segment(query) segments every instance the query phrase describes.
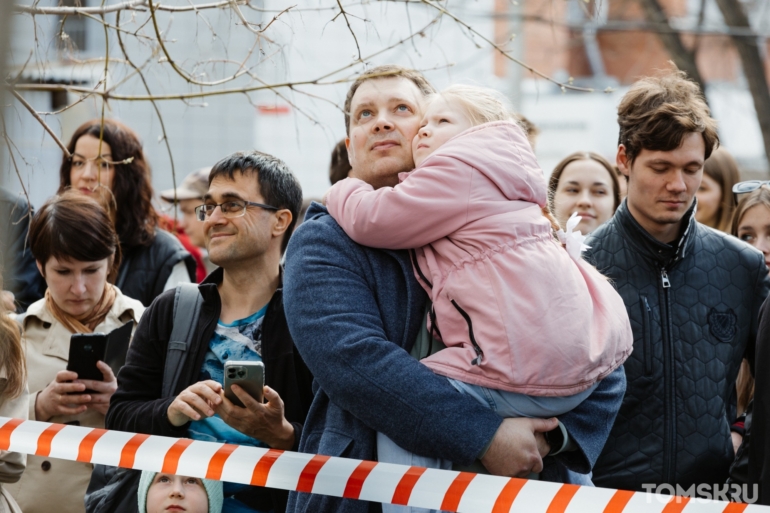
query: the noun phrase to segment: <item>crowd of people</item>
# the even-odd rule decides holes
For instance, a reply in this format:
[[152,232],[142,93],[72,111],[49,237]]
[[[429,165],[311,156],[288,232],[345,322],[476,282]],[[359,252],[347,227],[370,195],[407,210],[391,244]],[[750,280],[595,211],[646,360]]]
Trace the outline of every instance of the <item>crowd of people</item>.
[[[321,201],[304,203],[300,183],[280,158],[256,151],[241,151],[188,175],[179,186],[158,195],[179,214],[173,218],[154,209],[149,166],[136,133],[116,120],[90,120],[75,131],[61,164],[59,192],[33,213],[24,201],[3,190],[0,205],[8,225],[2,231],[3,292],[0,313],[0,416],[231,444],[629,490],[653,490],[662,485],[703,495],[725,483],[758,484],[758,494],[730,496],[731,500],[770,503],[764,434],[769,431],[770,393],[763,370],[770,362],[770,306],[763,305],[770,289],[770,188],[762,181],[741,181],[737,161],[719,143],[717,126],[697,86],[676,70],[637,81],[618,104],[619,139],[615,163],[592,151],[568,154],[546,178],[534,155],[535,125],[512,111],[504,96],[484,88],[456,84],[438,93],[420,72],[386,64],[370,70],[351,85],[344,105],[346,137],[331,152],[330,189]],[[421,509],[0,452],[0,512],[129,513],[175,510],[216,513],[426,511]],[[131,342],[119,363],[96,362],[96,380],[80,374],[73,340],[82,334],[115,333],[130,324]],[[259,396],[225,379],[233,363],[264,368],[264,386]]]

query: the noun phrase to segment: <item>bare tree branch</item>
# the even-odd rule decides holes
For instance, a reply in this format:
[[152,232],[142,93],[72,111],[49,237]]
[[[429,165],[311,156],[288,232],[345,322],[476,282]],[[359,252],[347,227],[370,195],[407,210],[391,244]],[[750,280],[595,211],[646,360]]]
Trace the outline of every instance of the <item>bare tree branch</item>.
[[[21,13],[25,13],[35,15],[58,15],[85,14],[100,15],[125,10],[142,10],[149,6],[148,0],[129,0],[120,4],[104,5],[97,7],[42,7],[18,5],[13,6],[14,11]],[[231,0],[223,0],[218,2],[188,6],[173,6],[158,4],[154,7],[157,10],[171,12],[185,12],[198,10],[223,8],[231,5]],[[234,0],[239,4],[248,4],[250,0]]]
[[71,157],[70,152],[64,144],[37,112],[23,97],[11,88],[11,93],[30,113],[41,125],[63,151],[67,157]]
[[[31,221],[32,213],[32,203],[29,197],[29,195],[24,183],[22,176],[13,153],[13,148],[7,132],[7,128],[4,116],[0,114],[0,121],[2,121],[3,135],[4,141],[8,151],[9,157],[10,158],[24,195],[26,199],[29,209],[27,214]],[[25,240],[25,247],[28,241]]]
[[119,4],[114,4],[106,6],[102,5],[97,7],[42,7],[19,5],[13,5],[14,12],[36,15],[62,15],[85,14],[104,14],[127,9],[132,9],[146,5],[146,0],[129,0]]
[[[15,91],[27,90],[32,91],[60,91],[64,90],[81,93],[91,92],[95,95],[99,95],[107,99],[126,101],[149,101],[172,100],[184,100],[250,92],[264,90],[272,90],[307,85],[332,85],[340,83],[354,81],[356,77],[348,77],[336,80],[326,80],[359,64],[358,59],[350,63],[314,79],[253,86],[186,93],[135,95],[128,95],[116,94],[110,91],[104,92],[93,91],[85,87],[60,84],[26,84],[6,85],[5,87]],[[426,30],[439,21],[440,14],[420,29],[386,47],[372,53],[363,58],[363,62],[368,61],[381,54],[391,50],[416,37],[423,35]]]
[[341,0],[336,0],[340,10],[340,12],[335,18],[341,14],[342,15],[353,38],[355,42],[357,50],[358,56],[358,60],[361,61],[361,52],[358,40],[349,22],[347,13],[342,5]]
[[[177,185],[174,161],[163,117],[155,101],[151,101],[159,121],[164,141],[170,161],[172,180],[172,184],[174,191],[174,202],[177,203],[176,192]],[[135,65],[130,58],[120,35],[118,32],[118,42],[122,52],[126,60],[134,69],[139,76],[149,96],[151,91],[144,75],[140,68]],[[120,23],[120,13],[118,13],[116,23],[119,27]],[[177,214],[175,210],[175,224],[177,220],[176,217]]]
[[579,87],[566,83],[560,82],[528,65],[519,59],[515,58],[502,47],[483,35],[466,22],[431,0],[421,0],[421,2],[435,9],[453,20],[472,34],[478,37],[505,57],[515,63],[521,66],[535,75],[557,85],[563,90],[567,89],[586,92],[594,92],[595,89]]
[[[695,56],[695,52],[687,48],[682,41],[681,36],[678,32],[658,32],[657,34],[659,39],[671,57],[676,66],[687,74],[690,79],[697,83],[702,91],[705,91],[705,82],[697,66]],[[659,0],[640,0],[640,3],[645,13],[645,16],[650,22],[662,25],[668,24],[668,18]]]

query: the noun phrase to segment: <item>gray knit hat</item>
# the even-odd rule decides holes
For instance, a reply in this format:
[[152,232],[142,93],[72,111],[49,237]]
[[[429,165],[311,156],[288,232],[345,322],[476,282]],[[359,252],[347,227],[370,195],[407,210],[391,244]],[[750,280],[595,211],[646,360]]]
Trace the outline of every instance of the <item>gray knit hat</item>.
[[[223,487],[220,481],[201,479],[208,497],[208,513],[221,513],[223,504]],[[148,491],[157,472],[143,471],[142,472],[138,488],[138,505],[139,513],[146,513],[146,504]]]

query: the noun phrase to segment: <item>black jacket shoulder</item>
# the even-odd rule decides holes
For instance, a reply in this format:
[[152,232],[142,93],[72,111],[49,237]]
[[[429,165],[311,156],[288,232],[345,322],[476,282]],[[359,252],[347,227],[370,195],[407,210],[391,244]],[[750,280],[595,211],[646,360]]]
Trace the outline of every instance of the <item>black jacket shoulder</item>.
[[196,272],[196,265],[193,258],[174,235],[160,229],[156,229],[155,236],[151,245],[129,248],[124,253],[116,283],[123,293],[142,302],[144,306],[149,306],[155,298],[163,292],[166,283],[175,265],[184,261],[191,282],[195,282]]

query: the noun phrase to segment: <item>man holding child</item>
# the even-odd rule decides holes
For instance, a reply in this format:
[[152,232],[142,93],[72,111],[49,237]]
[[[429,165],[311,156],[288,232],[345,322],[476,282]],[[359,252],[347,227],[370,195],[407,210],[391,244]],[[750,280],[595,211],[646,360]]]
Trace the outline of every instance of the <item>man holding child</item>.
[[[426,294],[415,279],[408,252],[368,248],[354,243],[322,207],[314,204],[288,247],[286,262],[285,299],[287,318],[294,340],[315,377],[316,393],[299,448],[304,452],[371,460],[375,458],[377,433],[383,433],[401,447],[416,454],[451,461],[458,465],[470,465],[478,458],[490,473],[519,477],[543,471],[543,456],[554,455],[543,474],[566,480],[566,469],[587,474],[602,449],[626,386],[621,368],[605,377],[581,405],[557,419],[523,418],[502,418],[475,399],[457,392],[444,377],[438,376],[410,355],[432,353],[436,345],[424,326],[429,307]],[[393,66],[382,66],[369,71],[351,86],[345,105],[351,175],[376,188],[398,185],[398,174],[413,169],[412,142],[420,127],[426,97],[435,91],[420,73]],[[379,511],[380,505],[316,495],[291,493],[288,511],[341,512]],[[550,447],[543,433],[549,433]]]

